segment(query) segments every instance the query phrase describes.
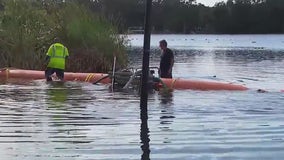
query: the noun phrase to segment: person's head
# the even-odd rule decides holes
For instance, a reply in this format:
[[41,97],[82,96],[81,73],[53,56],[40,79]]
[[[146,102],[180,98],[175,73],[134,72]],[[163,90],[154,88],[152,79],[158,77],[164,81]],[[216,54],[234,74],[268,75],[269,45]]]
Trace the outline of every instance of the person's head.
[[161,40],[159,43],[159,47],[163,50],[167,48],[167,41],[165,40]]
[[59,43],[60,41],[59,37],[55,37],[54,39],[54,43]]

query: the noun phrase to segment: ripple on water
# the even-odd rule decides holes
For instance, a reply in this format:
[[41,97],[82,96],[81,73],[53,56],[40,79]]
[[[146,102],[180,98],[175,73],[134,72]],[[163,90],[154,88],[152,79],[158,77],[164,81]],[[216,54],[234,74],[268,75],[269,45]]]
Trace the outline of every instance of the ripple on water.
[[[209,50],[179,50],[176,54],[174,73],[175,77],[206,79],[242,83],[246,84],[251,90],[243,92],[209,91],[174,91],[172,95],[166,96],[157,93],[149,95],[148,110],[149,119],[148,119],[150,154],[151,159],[181,160],[224,159],[240,160],[281,159],[284,155],[284,131],[283,127],[284,115],[283,101],[284,94],[279,92],[283,77],[283,57],[282,52],[260,50],[246,51],[220,49],[215,51]],[[140,100],[138,96],[128,93],[117,92],[113,93],[109,92],[108,86],[74,82],[66,83],[62,85],[48,85],[42,81],[35,81],[27,84],[8,84],[0,85],[0,151],[1,159],[22,159],[35,160],[39,159],[56,160],[110,160],[141,159],[142,151],[141,147],[147,147],[141,139]],[[151,63],[158,64],[159,56],[158,49],[152,56]],[[259,88],[267,89],[268,93],[256,93]],[[135,60],[132,64],[138,64]]]

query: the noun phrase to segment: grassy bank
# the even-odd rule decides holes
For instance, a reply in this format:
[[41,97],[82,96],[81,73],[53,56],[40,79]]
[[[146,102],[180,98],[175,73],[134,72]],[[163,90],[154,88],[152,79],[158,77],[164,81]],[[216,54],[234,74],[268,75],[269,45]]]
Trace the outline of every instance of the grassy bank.
[[127,62],[127,58],[125,46],[126,40],[118,34],[116,27],[109,23],[104,18],[100,17],[89,11],[87,7],[74,2],[58,3],[51,1],[41,2],[43,1],[17,0],[12,1],[7,0],[2,3],[2,9],[0,13],[0,67],[12,67],[28,69],[44,69],[43,64],[48,47],[52,44],[54,37],[59,37],[64,45],[69,49],[70,57],[67,63],[66,71],[87,72],[105,72],[111,69],[113,61],[113,55],[117,56],[119,66],[124,67]]

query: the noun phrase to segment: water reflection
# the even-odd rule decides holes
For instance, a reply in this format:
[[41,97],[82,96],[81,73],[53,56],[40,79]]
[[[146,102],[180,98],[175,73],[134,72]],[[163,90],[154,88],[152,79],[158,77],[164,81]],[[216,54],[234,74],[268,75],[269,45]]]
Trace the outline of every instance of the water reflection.
[[[281,61],[284,59],[284,54],[283,50],[278,50],[276,51],[272,50],[252,49],[234,50],[236,49],[208,50],[200,50],[192,49],[188,48],[190,49],[180,49],[182,50],[173,49],[176,62],[177,63],[195,63],[201,59],[212,57],[214,61],[217,60],[216,62],[223,61],[247,63],[254,62],[259,62],[267,60],[276,61],[274,62]],[[137,67],[141,65],[142,61],[142,57],[139,53],[141,51],[137,48],[132,48],[128,50],[129,54],[129,59],[131,63],[129,65],[132,67]],[[158,63],[160,59],[160,50],[157,48],[152,48],[151,50],[150,65],[153,66],[158,66]]]
[[168,89],[161,89],[159,92],[159,98],[161,102],[161,104],[171,104],[173,101],[173,91],[172,91]]
[[52,143],[69,143],[73,144],[82,143],[89,143],[93,141],[86,141],[87,137],[85,133],[86,129],[82,129],[82,126],[84,123],[91,124],[87,122],[95,118],[88,115],[84,113],[87,107],[78,105],[77,99],[84,100],[78,97],[85,94],[82,88],[79,84],[73,84],[57,82],[53,82],[48,84],[48,88],[46,89],[47,111],[50,118],[48,125],[51,129],[49,132],[50,134],[48,137]]
[[140,133],[141,147],[142,151],[141,160],[150,160],[150,146],[149,144],[150,140],[149,136],[148,119],[148,114],[147,110],[143,109],[141,109],[141,117],[140,115],[141,120]]
[[284,52],[282,51],[261,50],[260,50],[214,50],[215,59],[220,60],[225,59],[234,62],[238,61],[244,63],[244,62],[248,63],[253,62],[259,62],[267,60],[276,61],[280,61],[284,59]]
[[48,103],[49,108],[61,108],[61,106],[66,104],[68,93],[68,89],[69,88],[65,87],[64,83],[59,83],[55,82],[54,84],[50,84],[50,87],[46,90],[47,94],[47,101],[52,103]]
[[[117,160],[150,159],[168,160],[209,159],[251,160],[262,159],[281,159],[284,155],[284,132],[283,128],[284,114],[284,94],[278,91],[284,88],[282,83],[284,78],[283,59],[283,51],[272,51],[267,50],[251,51],[243,49],[243,51],[215,50],[204,50],[196,51],[188,49],[176,52],[176,62],[174,68],[174,73],[176,77],[188,78],[217,76],[218,80],[225,81],[240,79],[249,87],[262,88],[266,85],[269,89],[276,88],[262,95],[252,90],[241,92],[225,92],[175,91],[168,95],[164,95],[160,93],[155,93],[149,97],[149,120],[146,115],[140,114],[139,101],[139,96],[120,92],[109,93],[108,88],[102,85],[92,85],[85,83],[68,83],[63,86],[54,86],[39,82],[24,85],[18,84],[5,84],[0,86],[0,159],[23,159],[36,160],[40,159],[65,160]],[[159,52],[155,56],[153,52],[151,64],[159,64]],[[138,57],[136,53],[133,57],[134,63]]]
[[[159,129],[162,131],[160,132],[164,132],[164,133],[173,131],[173,129],[171,127],[172,123],[173,123],[175,118],[174,113],[173,93],[172,91],[168,91],[166,92],[162,92],[159,94],[159,98],[161,102],[160,103],[159,107],[160,113],[160,124]],[[166,135],[168,134],[164,134],[165,137],[163,137],[163,143],[166,144],[172,143],[172,142],[169,136]]]

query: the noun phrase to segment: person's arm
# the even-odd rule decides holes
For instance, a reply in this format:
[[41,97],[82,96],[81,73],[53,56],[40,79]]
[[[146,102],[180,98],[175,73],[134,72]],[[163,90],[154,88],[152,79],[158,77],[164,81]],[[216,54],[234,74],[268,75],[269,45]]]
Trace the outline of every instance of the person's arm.
[[53,49],[53,45],[51,45],[48,50],[46,54],[46,56],[49,56],[49,59],[52,55]]
[[69,55],[69,53],[67,47],[65,47],[65,71],[66,69],[68,65],[67,66]]
[[168,72],[169,74],[173,71],[172,70],[174,63],[174,56],[172,50],[171,52],[170,65]]
[[49,62],[50,60],[50,56],[46,55],[44,62],[41,69],[44,70],[46,70]]
[[68,59],[69,57],[69,53],[67,47],[65,47],[65,53],[66,51],[65,55],[65,59]]
[[46,55],[45,62],[45,64],[49,63],[50,59],[50,56],[48,55]]
[[51,45],[48,50],[46,54],[45,60],[44,61],[43,68],[46,69],[48,64],[50,60],[50,58],[52,54],[52,46],[54,45]]

